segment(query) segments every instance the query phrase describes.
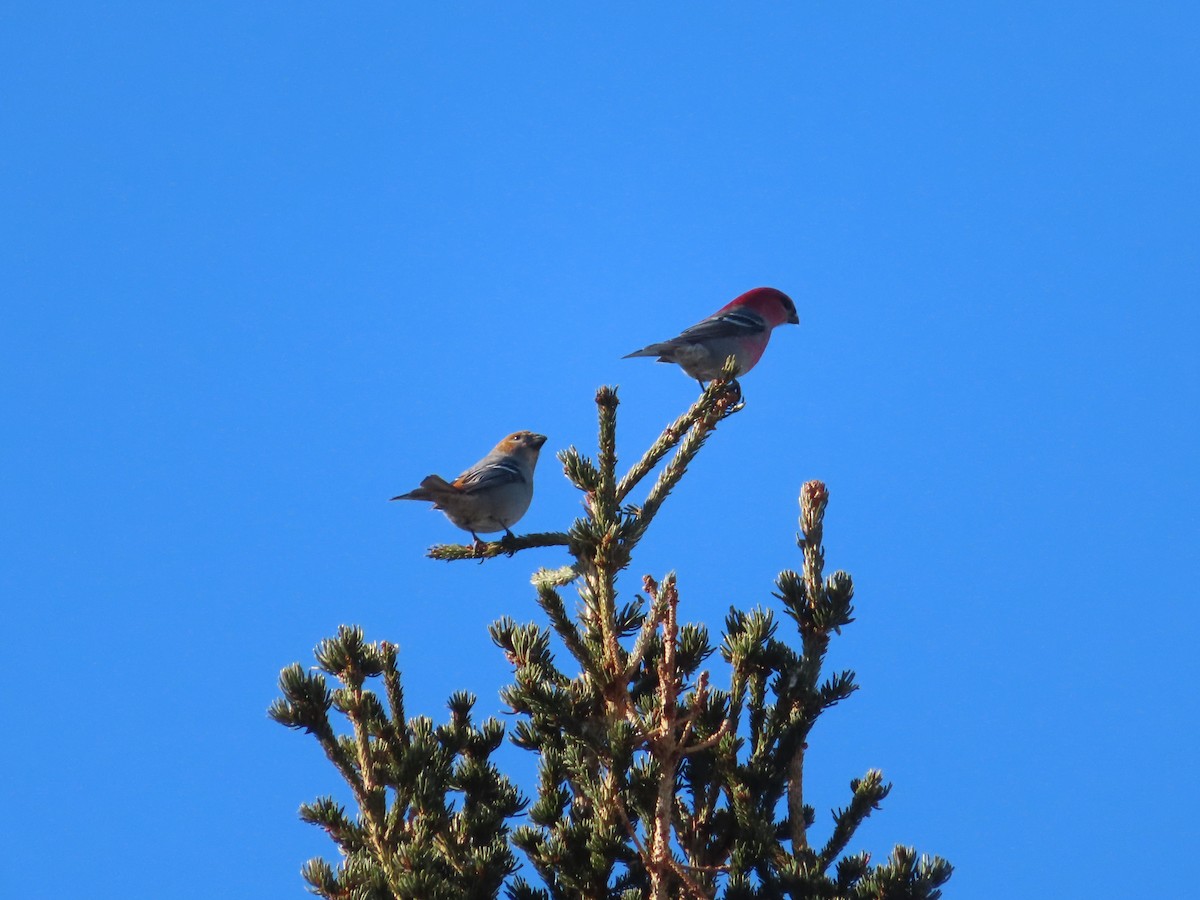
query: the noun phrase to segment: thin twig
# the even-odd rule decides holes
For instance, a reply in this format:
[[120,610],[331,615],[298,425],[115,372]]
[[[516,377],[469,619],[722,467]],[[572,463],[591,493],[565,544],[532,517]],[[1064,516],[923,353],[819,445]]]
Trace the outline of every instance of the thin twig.
[[482,560],[504,555],[510,556],[522,550],[536,548],[558,546],[568,546],[570,542],[567,534],[563,532],[543,532],[504,538],[497,541],[481,542],[475,545],[443,544],[433,546],[427,552],[427,556],[432,559],[446,561],[471,560]]
[[[735,391],[740,399],[740,389],[732,378],[723,377],[710,382],[698,400],[663,431],[660,436],[617,484],[615,494],[616,502],[620,503],[632,490],[679,442],[695,423],[709,411],[715,400]],[[740,404],[732,404],[730,413],[740,410]]]
[[740,409],[740,393],[728,389],[726,393],[718,395],[713,404],[692,425],[671,460],[663,469],[637,514],[635,524],[630,530],[628,539],[631,545],[636,542],[646,530],[669,493],[678,483],[686,472],[687,468],[721,420]]

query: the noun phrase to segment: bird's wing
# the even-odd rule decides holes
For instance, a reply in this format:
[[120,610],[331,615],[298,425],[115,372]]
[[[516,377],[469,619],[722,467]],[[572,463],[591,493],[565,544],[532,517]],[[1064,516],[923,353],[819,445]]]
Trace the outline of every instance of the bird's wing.
[[479,464],[460,475],[452,484],[467,494],[498,487],[508,484],[526,482],[526,477],[520,466],[511,460],[507,459]]
[[753,312],[746,310],[734,310],[727,313],[712,317],[684,330],[675,341],[683,343],[698,343],[715,339],[750,336],[764,332],[767,328],[765,320]]

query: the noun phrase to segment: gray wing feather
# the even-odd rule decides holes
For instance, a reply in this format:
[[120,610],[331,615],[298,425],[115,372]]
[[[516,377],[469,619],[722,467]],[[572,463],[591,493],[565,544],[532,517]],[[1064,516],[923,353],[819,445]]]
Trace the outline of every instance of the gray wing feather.
[[767,328],[765,320],[754,313],[744,310],[737,310],[722,315],[709,318],[686,329],[677,337],[667,341],[653,344],[625,356],[624,358],[658,356],[661,361],[673,361],[675,352],[678,348],[683,346],[728,338],[744,337],[764,332]]
[[765,320],[750,311],[739,310],[705,320],[684,330],[672,343],[690,343],[730,337],[743,337],[764,332],[767,328]]
[[479,465],[459,476],[455,483],[458,488],[466,493],[472,493],[513,483],[524,483],[527,479],[520,467],[510,460],[501,461]]

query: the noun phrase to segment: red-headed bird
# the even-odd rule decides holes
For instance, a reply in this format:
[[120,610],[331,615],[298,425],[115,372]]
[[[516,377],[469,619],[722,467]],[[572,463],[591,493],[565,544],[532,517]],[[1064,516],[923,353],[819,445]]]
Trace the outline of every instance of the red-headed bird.
[[781,324],[800,324],[794,302],[785,294],[775,288],[759,287],[744,293],[709,317],[682,332],[678,337],[664,342],[652,344],[625,357],[657,357],[658,361],[677,364],[691,377],[703,382],[718,377],[728,356],[736,356],[738,376],[750,371],[763,355],[773,329]]
[[528,431],[518,431],[503,439],[490,453],[451,482],[435,474],[427,476],[417,489],[390,499],[430,501],[456,526],[471,533],[476,543],[481,543],[477,532],[490,533],[502,531],[512,538],[511,528],[527,511],[533,497],[533,475],[541,447],[547,440],[546,436]]

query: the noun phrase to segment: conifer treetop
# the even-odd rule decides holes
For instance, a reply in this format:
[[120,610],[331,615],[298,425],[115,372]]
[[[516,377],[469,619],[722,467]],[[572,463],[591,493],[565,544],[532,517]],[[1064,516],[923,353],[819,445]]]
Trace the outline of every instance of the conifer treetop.
[[[489,760],[504,731],[494,720],[472,724],[473,697],[459,692],[450,700],[451,722],[437,729],[424,717],[405,721],[393,646],[365,643],[360,630],[345,628],[318,648],[319,674],[285,668],[272,718],[313,734],[350,789],[359,811],[353,818],[327,797],[302,807],[302,817],[326,829],[343,854],[339,867],[314,859],[303,870],[313,892],[325,897],[506,897],[516,900],[662,900],[669,898],[870,898],[936,900],[952,871],[948,862],[898,845],[887,860],[874,865],[867,853],[846,854],[856,832],[892,789],[877,769],[852,780],[845,806],[833,810],[831,827],[820,830],[804,782],[805,753],[816,720],[858,690],[853,671],[822,673],[829,642],[854,620],[853,581],[845,571],[825,575],[824,517],[830,494],[821,481],[809,481],[800,489],[800,570],[779,573],[773,594],[785,618],[768,608],[730,609],[716,643],[705,624],[686,622],[676,575],[643,576],[632,599],[622,600],[618,580],[660,508],[717,426],[744,406],[730,365],[622,476],[617,473],[617,393],[609,387],[596,392],[599,436],[594,460],[572,446],[558,454],[567,478],[583,495],[584,513],[567,529],[471,546],[437,545],[428,555],[439,560],[486,559],[539,547],[566,547],[570,563],[536,571],[532,580],[546,626],[502,617],[489,630],[514,671],[500,698],[515,718],[510,740],[539,757],[537,796],[528,802]],[[387,707],[363,683],[381,677]],[[657,469],[658,473],[639,503],[628,498]],[[348,733],[335,733],[330,710],[349,720]],[[570,586],[579,596],[572,613],[561,591]],[[529,863],[518,873],[514,849]],[[329,692],[326,674],[343,684]]]

